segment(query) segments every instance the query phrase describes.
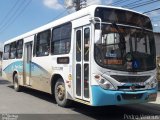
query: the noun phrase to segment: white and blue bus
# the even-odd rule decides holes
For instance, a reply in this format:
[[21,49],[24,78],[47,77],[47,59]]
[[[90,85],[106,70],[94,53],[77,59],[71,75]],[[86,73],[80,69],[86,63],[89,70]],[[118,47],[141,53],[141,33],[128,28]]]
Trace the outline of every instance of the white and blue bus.
[[5,42],[4,48],[3,65],[3,78],[12,81],[16,91],[20,91],[22,87],[28,87],[49,93],[54,95],[58,105],[65,107],[72,101],[76,101],[93,106],[118,105],[123,104],[141,103],[155,101],[157,96],[156,64],[156,59],[155,44],[152,26],[149,17],[140,13],[130,10],[118,7],[114,7],[99,5],[92,5],[88,7],[45,25],[41,27]]

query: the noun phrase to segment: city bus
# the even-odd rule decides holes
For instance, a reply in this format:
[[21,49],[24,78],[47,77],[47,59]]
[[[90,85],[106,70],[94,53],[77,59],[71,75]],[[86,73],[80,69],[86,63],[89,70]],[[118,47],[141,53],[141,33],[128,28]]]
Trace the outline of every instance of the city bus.
[[66,107],[71,104],[71,102],[76,101],[87,105],[94,106],[121,105],[125,104],[142,103],[153,101],[155,101],[157,97],[156,61],[156,57],[155,44],[152,25],[149,17],[138,12],[124,8],[100,5],[92,5],[85,8],[59,19],[38,28],[29,32],[9,40],[4,43],[3,68],[3,78],[11,81],[16,91],[22,90],[22,87],[26,87],[52,94],[55,98],[56,101],[59,106]]

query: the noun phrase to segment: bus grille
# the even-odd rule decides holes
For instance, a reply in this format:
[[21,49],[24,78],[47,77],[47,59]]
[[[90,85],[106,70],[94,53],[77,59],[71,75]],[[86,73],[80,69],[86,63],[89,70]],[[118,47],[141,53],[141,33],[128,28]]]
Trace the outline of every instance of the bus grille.
[[144,82],[151,77],[149,76],[124,76],[116,75],[112,75],[110,76],[119,82],[126,83],[140,83]]
[[143,93],[139,94],[121,94],[123,99],[126,100],[134,100],[141,99],[143,95]]
[[[118,86],[118,89],[130,89],[131,86]],[[141,89],[145,88],[145,86],[134,86],[135,89]]]

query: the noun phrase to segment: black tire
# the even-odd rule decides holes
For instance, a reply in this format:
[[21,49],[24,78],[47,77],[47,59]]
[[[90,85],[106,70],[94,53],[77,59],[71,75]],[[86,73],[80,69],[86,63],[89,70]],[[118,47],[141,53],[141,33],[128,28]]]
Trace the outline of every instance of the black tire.
[[64,82],[62,78],[59,78],[56,83],[55,85],[54,96],[55,94],[55,99],[58,105],[62,107],[69,107],[71,103],[72,102],[68,99],[66,99],[66,91]]
[[15,91],[20,92],[22,88],[21,87],[18,82],[18,74],[16,74],[15,73],[13,82]]

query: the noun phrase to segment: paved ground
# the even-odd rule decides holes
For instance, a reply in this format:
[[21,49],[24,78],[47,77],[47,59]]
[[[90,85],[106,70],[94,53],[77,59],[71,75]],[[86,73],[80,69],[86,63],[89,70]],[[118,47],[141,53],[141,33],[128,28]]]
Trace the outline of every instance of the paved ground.
[[152,103],[159,104],[160,106],[160,90],[159,90],[156,102],[154,102]]
[[[141,116],[158,116],[159,114],[159,120],[160,118],[160,93],[158,94],[158,98],[156,102],[148,103],[144,104],[132,105],[117,106],[99,107],[91,107],[77,103],[75,103],[70,107],[72,108],[64,108],[57,106],[57,105],[50,95],[45,93],[34,90],[28,89],[24,89],[24,91],[22,92],[15,92],[12,85],[8,82],[4,80],[0,80],[0,114],[12,113],[13,114],[26,114],[18,118],[22,118],[26,120],[30,119],[34,116],[35,117],[39,120],[47,119],[51,120],[55,117],[59,119],[59,120],[64,119],[78,119],[78,118],[83,120],[88,119],[86,120],[99,119],[125,119],[129,118],[131,119],[132,115],[140,117]],[[33,115],[28,115],[31,114]],[[42,114],[44,115],[39,115]]]

